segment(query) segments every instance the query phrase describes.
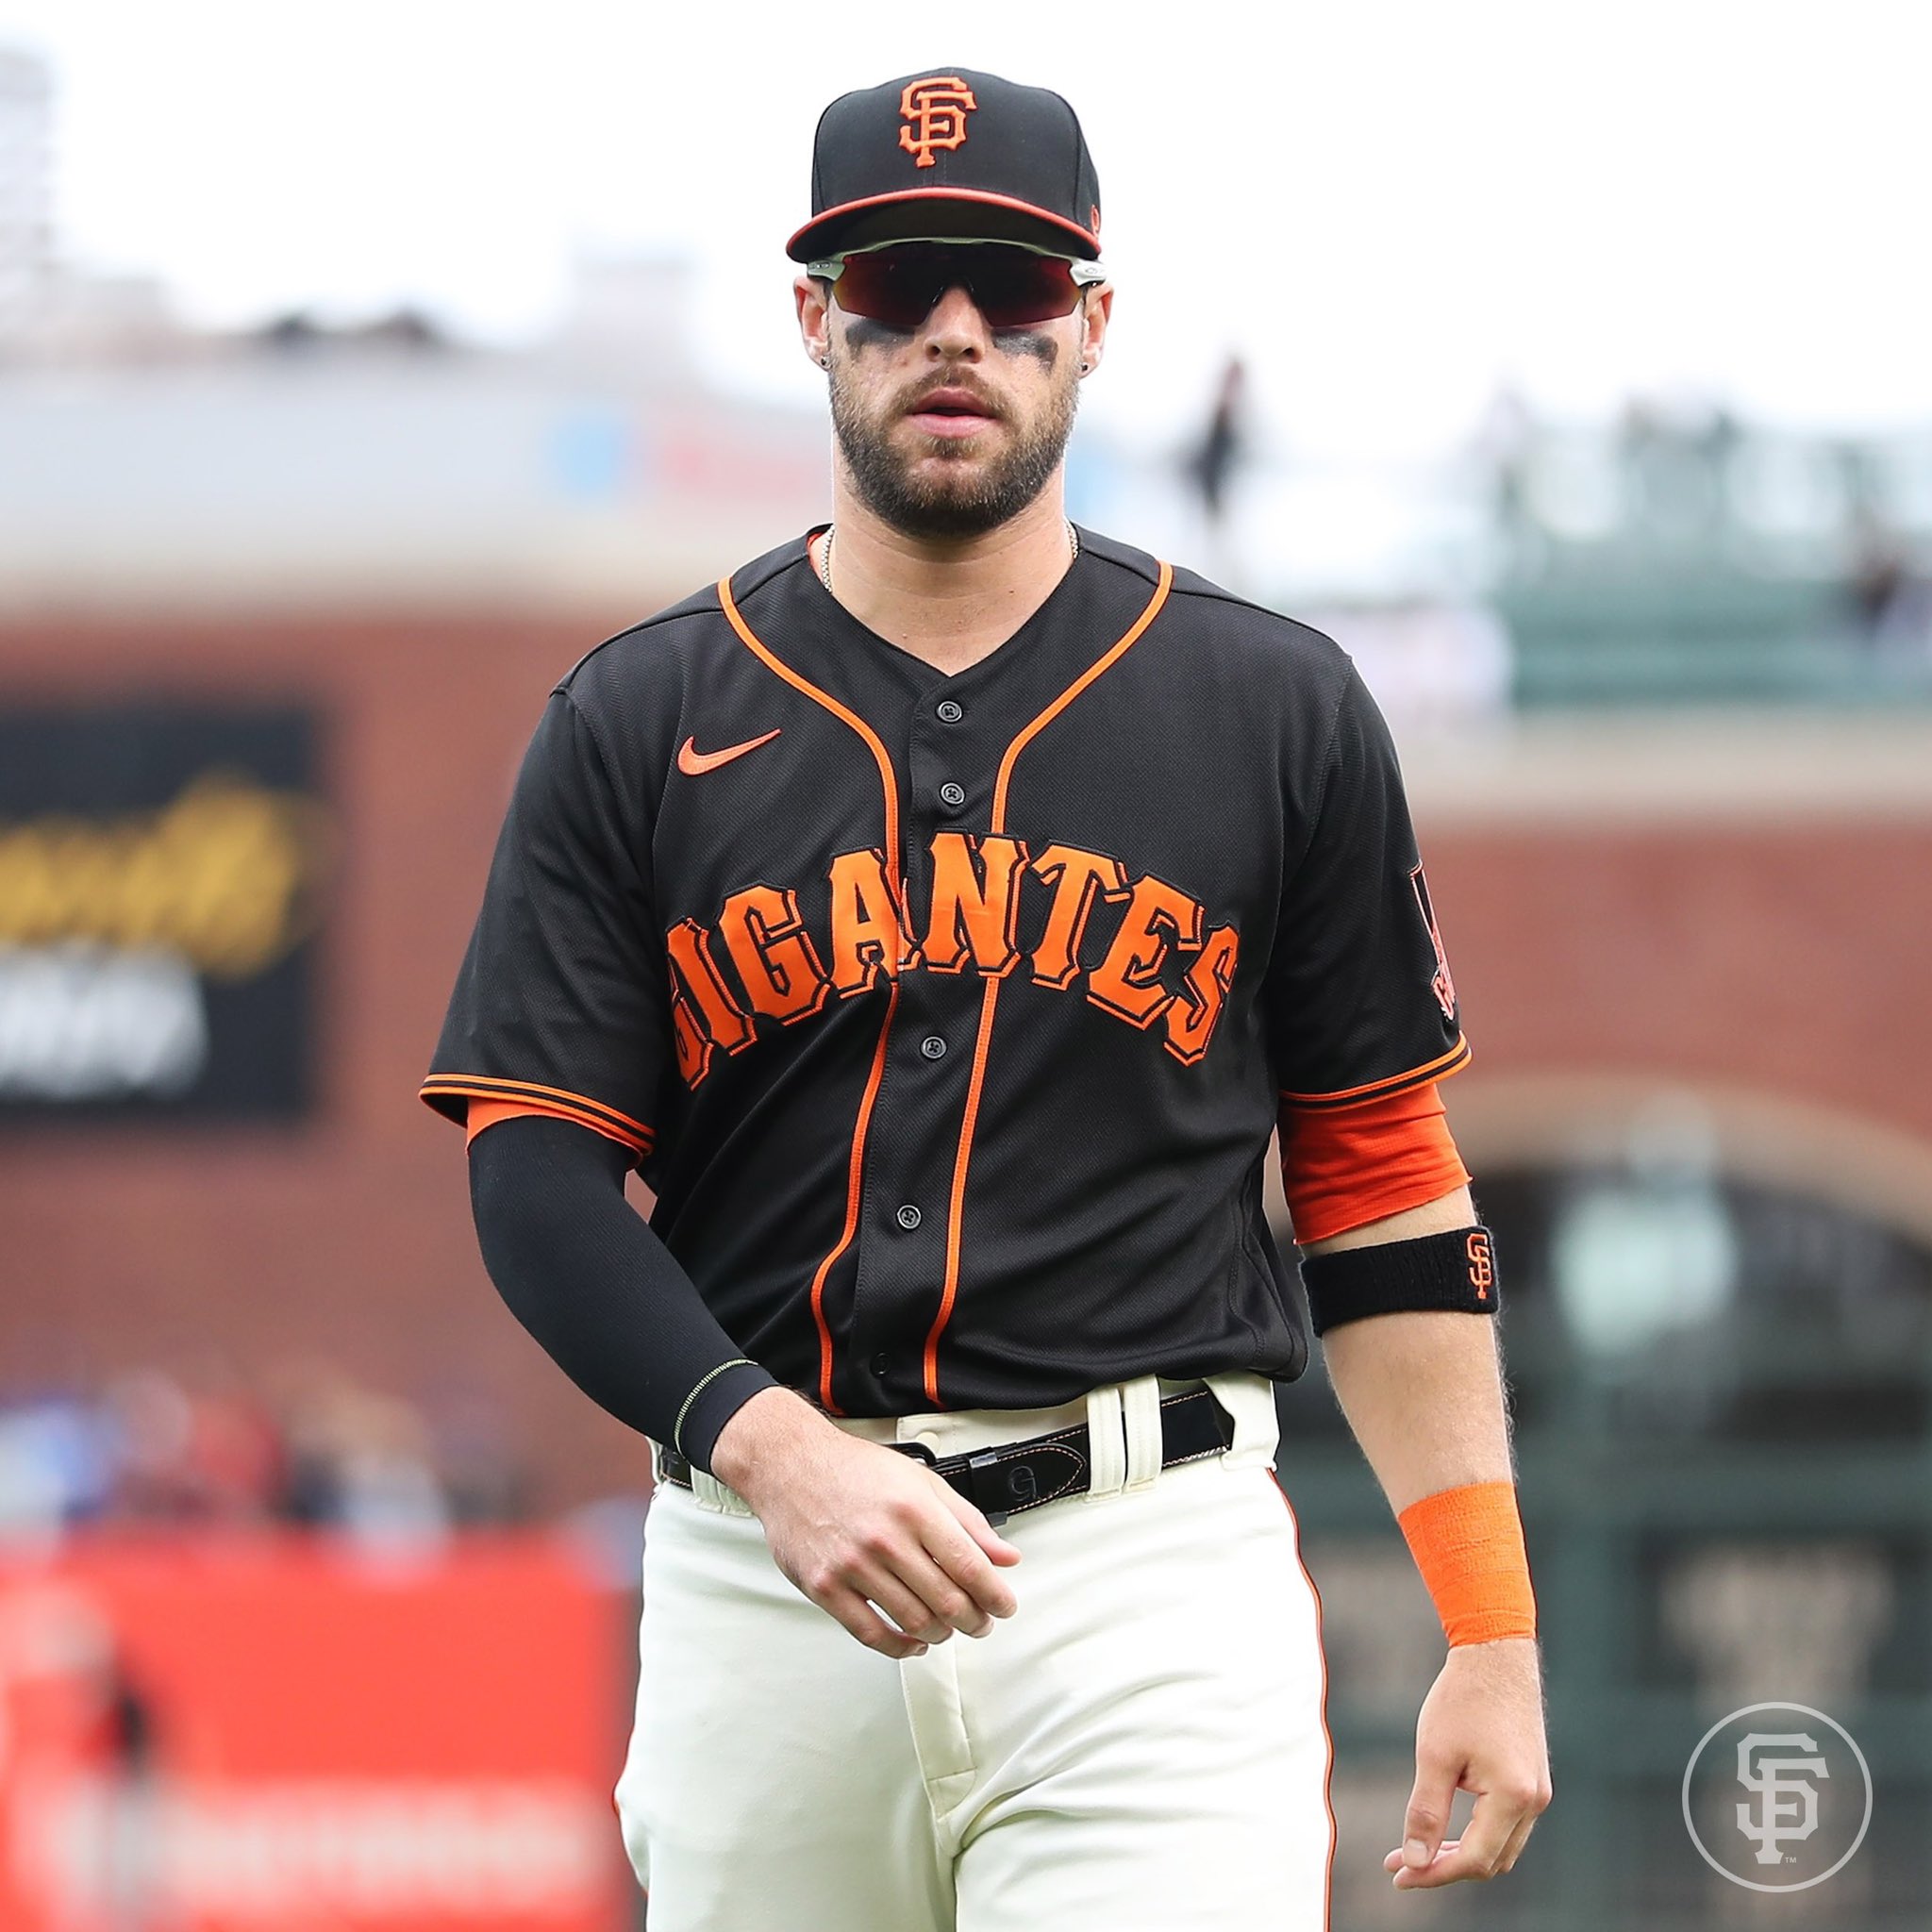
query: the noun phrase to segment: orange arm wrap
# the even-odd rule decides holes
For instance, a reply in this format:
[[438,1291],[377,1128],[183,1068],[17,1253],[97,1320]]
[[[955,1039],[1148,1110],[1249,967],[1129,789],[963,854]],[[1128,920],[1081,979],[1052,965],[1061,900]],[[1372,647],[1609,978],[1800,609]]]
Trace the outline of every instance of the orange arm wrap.
[[1400,1513],[1398,1520],[1452,1647],[1536,1635],[1536,1610],[1514,1483],[1498,1479],[1452,1488],[1418,1501]]

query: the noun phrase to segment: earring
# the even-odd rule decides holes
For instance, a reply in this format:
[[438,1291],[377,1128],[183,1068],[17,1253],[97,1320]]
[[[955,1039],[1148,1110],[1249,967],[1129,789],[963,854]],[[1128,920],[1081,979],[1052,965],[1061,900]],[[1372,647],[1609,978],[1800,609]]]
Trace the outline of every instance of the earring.
[[1079,371],[1082,375],[1091,373],[1091,365],[1088,362],[1083,360],[1079,366]]

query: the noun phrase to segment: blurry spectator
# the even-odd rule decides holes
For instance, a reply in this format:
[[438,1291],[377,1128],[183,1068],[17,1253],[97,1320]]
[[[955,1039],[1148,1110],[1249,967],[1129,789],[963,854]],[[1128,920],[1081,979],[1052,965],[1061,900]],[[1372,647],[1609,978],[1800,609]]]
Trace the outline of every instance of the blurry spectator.
[[245,1522],[266,1519],[279,1487],[281,1457],[273,1424],[259,1407],[240,1394],[190,1396],[174,1378],[151,1370],[124,1377],[109,1387],[105,1405],[114,1473],[107,1505],[109,1515],[150,1521]]
[[339,1527],[361,1539],[379,1543],[420,1542],[440,1539],[450,1527],[450,1515],[429,1457],[427,1431],[419,1414],[404,1402],[365,1390],[331,1369],[319,1367],[297,1372],[284,1414],[289,1461],[281,1511],[290,1521]]
[[1188,472],[1199,492],[1209,525],[1218,528],[1224,518],[1227,486],[1247,441],[1244,405],[1245,369],[1240,358],[1230,358],[1224,366],[1204,438],[1189,458]]
[[262,325],[256,333],[261,343],[274,352],[291,356],[312,353],[325,340],[325,329],[306,311],[297,309],[286,312]]
[[106,1512],[108,1516],[154,1521],[187,1521],[198,1515],[196,1487],[191,1467],[192,1411],[186,1394],[171,1377],[152,1370],[123,1376],[108,1388],[103,1407],[114,1470]]
[[1239,357],[1230,357],[1224,367],[1209,418],[1201,440],[1186,459],[1185,471],[1198,494],[1206,528],[1208,567],[1212,575],[1230,588],[1239,590],[1238,571],[1227,535],[1228,487],[1241,460],[1249,440],[1245,369]]
[[516,1522],[530,1510],[525,1473],[511,1451],[498,1408],[479,1390],[442,1390],[424,1405],[450,1516],[458,1525]]
[[1528,467],[1539,426],[1527,400],[1519,390],[1506,383],[1495,391],[1476,431],[1474,455],[1480,472],[1485,473],[1493,525],[1507,560],[1524,570],[1537,560],[1544,546],[1544,533],[1531,508]]
[[505,1441],[500,1419],[476,1391],[442,1396],[434,1427],[422,1409],[407,1401],[365,1388],[328,1363],[310,1363],[283,1371],[259,1393],[218,1363],[204,1371],[194,1390],[172,1374],[152,1367],[117,1375],[97,1396],[40,1394],[0,1406],[0,1541],[42,1541],[83,1524],[199,1526],[288,1524],[338,1531],[387,1548],[439,1542],[455,1524],[525,1521],[530,1506],[523,1467]]
[[1932,587],[1913,573],[1909,552],[1898,537],[1873,510],[1861,508],[1854,525],[1852,560],[1848,589],[1860,641],[1876,653],[1924,653],[1932,647]]
[[165,1797],[158,1762],[156,1712],[117,1648],[110,1648],[101,1660],[94,1694],[92,1755],[100,1783],[96,1869],[88,1874],[101,1902],[108,1932],[143,1932],[178,1922],[163,1897],[163,1826],[160,1812]]
[[1707,541],[1722,527],[1725,511],[1725,472],[1739,435],[1734,420],[1724,410],[1705,415],[1669,409],[1649,400],[1636,397],[1627,403],[1619,428],[1618,448],[1624,523],[1650,540]]
[[101,1505],[109,1478],[110,1460],[97,1415],[83,1402],[69,1396],[43,1396],[0,1413],[0,1539],[38,1538],[57,1532],[66,1523],[93,1513]]
[[289,310],[250,330],[248,339],[274,354],[288,356],[312,356],[330,349],[384,349],[411,354],[445,351],[450,345],[448,336],[429,315],[406,305],[361,324],[331,326],[306,309]]

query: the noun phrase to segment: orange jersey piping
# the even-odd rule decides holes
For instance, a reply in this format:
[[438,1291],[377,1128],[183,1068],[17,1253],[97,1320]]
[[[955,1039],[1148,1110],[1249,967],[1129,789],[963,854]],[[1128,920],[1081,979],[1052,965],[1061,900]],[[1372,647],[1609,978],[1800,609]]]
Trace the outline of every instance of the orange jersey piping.
[[[998,993],[1002,979],[987,980],[953,1176],[947,1224],[947,1249],[941,1304],[925,1343],[923,1365],[925,1398],[938,1407],[937,1348],[956,1303],[961,1259],[964,1196]],[[1026,725],[1009,743],[998,770],[992,799],[990,834],[1003,835],[1009,784],[1017,758],[1031,741],[1136,642],[1158,616],[1169,594],[1174,577],[1171,564],[1161,562],[1155,591],[1144,608],[1124,636]]]
[[[890,975],[887,1007],[878,1042],[855,1121],[849,1160],[846,1214],[838,1241],[815,1270],[809,1301],[820,1345],[819,1396],[823,1405],[833,1413],[840,1413],[832,1398],[833,1343],[822,1307],[830,1272],[850,1246],[857,1230],[859,1213],[864,1149],[875,1096],[881,1083],[891,1020],[897,1002],[897,962]],[[895,774],[890,757],[878,737],[861,718],[782,661],[757,638],[738,609],[727,576],[719,579],[717,591],[723,611],[741,641],[767,668],[852,728],[870,748],[879,771],[884,799],[884,848],[891,878],[899,879],[901,864]],[[902,907],[906,897],[902,878],[896,895]]]
[[1012,771],[1021,751],[1085,690],[1108,670],[1139,640],[1158,614],[1169,595],[1173,578],[1172,565],[1162,561],[1154,595],[1138,618],[1119,641],[1047,707],[1011,741],[1002,760],[994,790],[990,830],[995,834],[1004,833],[1007,796]]
[[616,1109],[568,1091],[530,1082],[475,1074],[433,1074],[420,1087],[419,1097],[431,1106],[443,1097],[499,1101],[536,1100],[561,1116],[575,1116],[641,1154],[649,1152],[656,1137],[653,1129]]
[[724,615],[739,638],[767,668],[844,723],[868,745],[878,767],[884,794],[886,852],[895,878],[900,867],[896,779],[891,758],[879,738],[862,719],[809,680],[789,667],[757,638],[742,617],[732,595],[728,577],[719,579],[717,590]]
[[1459,1035],[1454,1046],[1440,1057],[1418,1067],[1358,1087],[1323,1094],[1307,1094],[1280,1090],[1280,1098],[1300,1108],[1324,1108],[1356,1105],[1372,1098],[1387,1096],[1429,1080],[1445,1078],[1465,1067],[1473,1057],[1466,1040]]
[[833,1414],[844,1413],[834,1402],[832,1389],[833,1341],[823,1309],[824,1291],[831,1270],[850,1245],[857,1229],[861,1203],[863,1157],[870,1119],[883,1074],[891,1022],[896,1006],[898,984],[896,977],[889,982],[886,1012],[856,1120],[849,1160],[845,1220],[838,1241],[819,1264],[810,1288],[810,1307],[820,1343],[820,1401]]
[[965,1108],[957,1152],[948,1209],[946,1260],[941,1306],[925,1342],[923,1369],[925,1396],[937,1407],[940,1401],[937,1374],[937,1351],[941,1336],[948,1322],[957,1294],[962,1242],[964,1196],[974,1137],[1001,979],[990,979],[985,986]]

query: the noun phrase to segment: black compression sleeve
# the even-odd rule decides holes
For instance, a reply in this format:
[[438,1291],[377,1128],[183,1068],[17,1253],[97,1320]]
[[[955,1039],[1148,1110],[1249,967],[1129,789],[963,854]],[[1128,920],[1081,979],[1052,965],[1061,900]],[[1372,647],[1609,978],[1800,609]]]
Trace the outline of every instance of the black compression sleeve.
[[500,1294],[517,1319],[580,1389],[617,1418],[658,1441],[671,1444],[707,1472],[715,1440],[733,1412],[775,1378],[742,1357],[679,1264],[625,1197],[624,1177],[632,1158],[623,1146],[589,1128],[548,1117],[520,1116],[492,1124],[470,1144],[472,1208],[485,1266]]

